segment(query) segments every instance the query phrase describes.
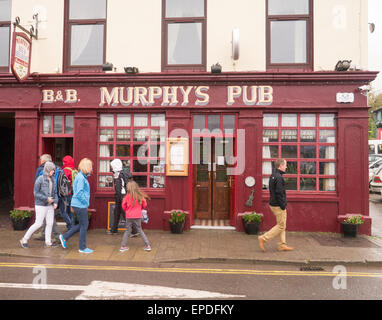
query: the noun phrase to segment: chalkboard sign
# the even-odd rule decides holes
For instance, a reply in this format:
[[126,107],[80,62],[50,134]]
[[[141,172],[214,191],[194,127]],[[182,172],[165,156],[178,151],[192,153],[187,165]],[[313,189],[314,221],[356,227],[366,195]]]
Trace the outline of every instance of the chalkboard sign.
[[[107,229],[110,230],[113,225],[114,221],[114,214],[115,206],[115,202],[108,202],[108,222]],[[121,208],[121,213],[119,222],[118,226],[118,230],[126,230],[125,226],[126,218],[125,220],[125,215],[122,209]]]

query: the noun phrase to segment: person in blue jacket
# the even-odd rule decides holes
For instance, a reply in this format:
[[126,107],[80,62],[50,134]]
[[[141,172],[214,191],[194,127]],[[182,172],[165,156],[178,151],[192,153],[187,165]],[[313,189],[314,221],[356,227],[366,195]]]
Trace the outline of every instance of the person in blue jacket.
[[89,206],[90,194],[90,187],[89,183],[87,179],[92,172],[93,163],[89,158],[85,158],[80,161],[78,168],[79,172],[77,175],[73,185],[73,194],[71,202],[71,206],[74,212],[78,216],[79,224],[75,225],[68,231],[64,234],[60,234],[59,238],[63,248],[67,248],[66,242],[72,235],[79,231],[79,253],[91,253],[94,251],[87,247],[86,242],[87,231],[89,222],[88,218],[88,214],[87,210]]

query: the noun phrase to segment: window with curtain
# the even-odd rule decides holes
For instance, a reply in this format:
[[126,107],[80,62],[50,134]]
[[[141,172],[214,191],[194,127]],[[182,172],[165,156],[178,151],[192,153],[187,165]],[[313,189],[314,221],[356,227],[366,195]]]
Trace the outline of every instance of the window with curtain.
[[163,0],[163,22],[165,33],[162,42],[163,61],[162,62],[163,69],[176,69],[199,68],[205,71],[206,59],[205,47],[206,29],[206,0]]
[[272,173],[274,160],[278,158],[285,158],[287,161],[287,170],[284,176],[287,190],[305,191],[332,192],[336,191],[336,151],[337,147],[336,134],[337,131],[336,126],[335,114],[317,114],[313,113],[305,114],[282,114],[275,113],[271,114],[264,114],[263,121],[263,163],[262,167],[263,179],[263,189],[268,189],[269,177]]
[[10,43],[11,21],[11,0],[0,0],[0,72],[9,72],[10,57]]
[[67,36],[65,45],[66,53],[65,59],[66,65],[66,69],[100,69],[105,60],[105,56],[106,18],[107,0],[83,0],[79,1],[73,0],[66,0],[66,32]]
[[120,158],[124,166],[129,168],[134,178],[140,187],[156,190],[164,189],[165,185],[165,114],[101,114],[99,122],[98,153],[98,187],[103,188],[113,188],[113,176],[111,172],[110,163],[113,159]]
[[267,69],[278,68],[295,68],[312,69],[312,55],[313,49],[312,32],[313,0],[267,0]]

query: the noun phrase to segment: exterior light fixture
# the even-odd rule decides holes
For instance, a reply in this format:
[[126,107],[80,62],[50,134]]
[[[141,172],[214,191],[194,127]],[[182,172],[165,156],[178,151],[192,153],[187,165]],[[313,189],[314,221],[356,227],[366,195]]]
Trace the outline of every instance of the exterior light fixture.
[[352,60],[339,60],[336,65],[335,67],[335,71],[347,71],[349,69],[350,65],[350,64]]
[[139,72],[138,68],[134,67],[124,67],[125,72],[128,74],[134,74],[139,73]]
[[113,69],[113,64],[108,62],[106,62],[106,63],[102,65],[102,71],[112,71]]
[[211,66],[211,73],[216,74],[217,74],[221,73],[222,69],[222,66],[218,63],[217,63]]

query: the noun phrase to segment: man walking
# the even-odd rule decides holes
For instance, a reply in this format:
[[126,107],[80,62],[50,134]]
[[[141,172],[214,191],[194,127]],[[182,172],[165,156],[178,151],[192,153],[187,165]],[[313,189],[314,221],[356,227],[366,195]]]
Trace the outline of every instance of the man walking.
[[275,215],[277,224],[270,230],[261,236],[258,237],[259,245],[262,251],[265,251],[264,244],[268,241],[279,235],[278,250],[281,251],[290,251],[294,249],[286,245],[286,238],[285,234],[287,214],[286,210],[287,202],[285,188],[285,182],[282,176],[285,172],[287,167],[287,161],[284,159],[277,159],[274,163],[274,171],[270,177],[269,182],[270,199],[269,206],[273,214]]

